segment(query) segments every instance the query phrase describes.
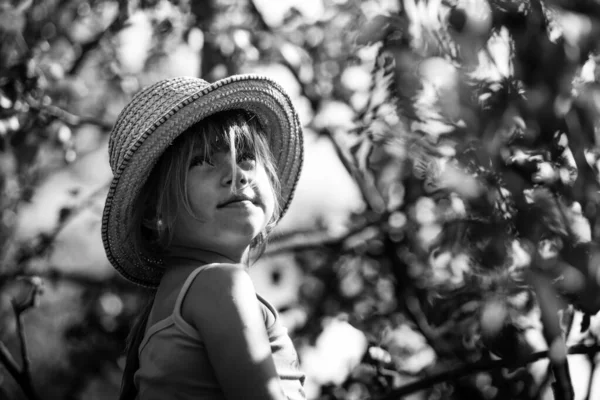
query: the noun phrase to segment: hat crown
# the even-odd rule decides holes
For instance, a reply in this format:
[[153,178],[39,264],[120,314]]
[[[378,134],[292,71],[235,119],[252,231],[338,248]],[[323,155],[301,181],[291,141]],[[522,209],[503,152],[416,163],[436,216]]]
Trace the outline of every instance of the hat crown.
[[185,99],[211,85],[203,79],[190,77],[177,77],[164,80],[149,86],[136,93],[128,105],[121,111],[109,136],[109,162],[114,175],[123,163],[127,153],[133,151],[137,143],[145,132]]

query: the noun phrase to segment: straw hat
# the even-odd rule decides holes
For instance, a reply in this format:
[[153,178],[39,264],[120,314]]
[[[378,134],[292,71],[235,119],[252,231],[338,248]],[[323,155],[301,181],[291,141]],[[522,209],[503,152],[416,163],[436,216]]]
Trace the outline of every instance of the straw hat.
[[114,267],[127,279],[139,285],[152,288],[158,286],[164,270],[159,262],[150,262],[140,265],[128,232],[133,213],[134,201],[158,159],[171,142],[189,127],[206,117],[220,111],[236,109],[246,110],[256,115],[261,123],[268,138],[281,184],[282,205],[281,216],[285,213],[295,190],[303,160],[303,141],[302,130],[295,110],[289,97],[278,84],[265,77],[254,75],[237,75],[211,83],[198,78],[180,77],[163,80],[140,91],[121,112],[110,134],[109,145],[110,165],[114,176],[106,199],[102,222],[102,238],[107,257]]

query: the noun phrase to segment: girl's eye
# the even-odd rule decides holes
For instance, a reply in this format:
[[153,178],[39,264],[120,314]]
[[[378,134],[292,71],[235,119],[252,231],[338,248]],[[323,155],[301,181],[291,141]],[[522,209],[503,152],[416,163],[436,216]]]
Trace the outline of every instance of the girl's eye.
[[190,168],[192,167],[206,164],[210,166],[214,166],[214,164],[211,159],[208,159],[202,156],[198,155],[198,156],[193,156],[190,164]]
[[254,154],[252,153],[241,153],[237,158],[237,163],[243,162],[246,161],[255,161],[256,158]]

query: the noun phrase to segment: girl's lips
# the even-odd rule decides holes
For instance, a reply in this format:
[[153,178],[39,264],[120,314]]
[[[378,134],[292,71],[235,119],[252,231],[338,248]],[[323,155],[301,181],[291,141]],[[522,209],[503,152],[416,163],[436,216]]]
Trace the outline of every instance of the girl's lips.
[[255,204],[252,201],[248,200],[241,200],[237,201],[229,202],[222,207],[247,207]]
[[246,214],[252,214],[258,210],[263,208],[250,200],[239,200],[241,201],[230,202],[219,208],[227,212],[231,212],[235,213],[240,212]]
[[228,206],[241,206],[240,202],[241,203],[249,203],[246,205],[256,205],[256,202],[248,196],[240,195],[236,195],[226,201],[217,207],[220,208]]

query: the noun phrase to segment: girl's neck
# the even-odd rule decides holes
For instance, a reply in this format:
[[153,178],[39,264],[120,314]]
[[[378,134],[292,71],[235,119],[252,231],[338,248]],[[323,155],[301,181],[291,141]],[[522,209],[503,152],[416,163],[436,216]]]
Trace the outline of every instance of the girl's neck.
[[216,263],[244,263],[246,252],[238,256],[227,255],[216,251],[202,249],[191,247],[177,245],[173,245],[163,257],[164,261],[168,264],[176,264],[201,263],[205,264]]

